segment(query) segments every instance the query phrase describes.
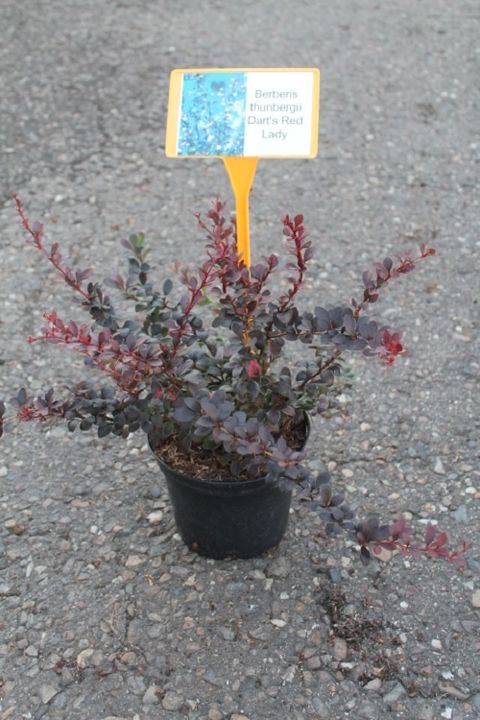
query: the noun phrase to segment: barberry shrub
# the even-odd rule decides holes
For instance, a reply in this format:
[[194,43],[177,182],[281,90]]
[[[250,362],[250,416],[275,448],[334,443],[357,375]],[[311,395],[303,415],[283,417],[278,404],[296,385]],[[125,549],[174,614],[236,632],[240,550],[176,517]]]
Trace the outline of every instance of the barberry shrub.
[[[14,425],[14,420],[44,422],[63,417],[71,431],[95,429],[100,438],[110,434],[126,438],[130,433],[143,429],[161,456],[194,472],[199,457],[211,466],[211,480],[263,478],[286,489],[301,484],[305,496],[317,503],[328,533],[346,532],[361,546],[360,558],[365,562],[382,548],[444,558],[461,566],[466,546],[453,552],[447,548],[447,536],[428,527],[424,543],[411,542],[411,531],[401,519],[392,526],[382,525],[375,515],[359,521],[340,494],[334,494],[328,474],[309,477],[305,463],[306,413],[323,412],[331,405],[345,377],[344,356],[352,352],[390,366],[405,350],[400,333],[370,318],[367,311],[390,281],[410,272],[436,250],[425,245],[375,263],[372,270],[364,273],[360,297],[346,304],[316,307],[313,311],[302,311],[296,302],[314,251],[301,215],[283,217],[282,222],[287,254],[285,287],[277,292],[276,274],[280,259],[273,253],[248,269],[237,252],[234,220],[227,221],[222,202],[217,198],[204,218],[197,213],[197,223],[206,236],[206,257],[195,271],[181,271],[182,292],[175,296],[169,277],[158,290],[153,283],[144,234],[138,233],[123,242],[128,254],[128,272],[102,282],[91,282],[89,269],[73,270],[63,259],[58,243],[46,247],[43,225],[30,222],[18,197],[14,200],[30,245],[41,253],[72,290],[90,321],[64,320],[53,310],[44,314],[45,326],[28,342],[57,344],[82,354],[93,378],[67,388],[67,394],[58,396],[53,388],[33,399],[23,387],[14,400],[16,415],[7,419],[5,403],[0,402],[0,433]],[[133,307],[132,315],[126,319],[106,294],[105,285],[116,288]],[[292,343],[300,343],[305,352],[291,353]]]

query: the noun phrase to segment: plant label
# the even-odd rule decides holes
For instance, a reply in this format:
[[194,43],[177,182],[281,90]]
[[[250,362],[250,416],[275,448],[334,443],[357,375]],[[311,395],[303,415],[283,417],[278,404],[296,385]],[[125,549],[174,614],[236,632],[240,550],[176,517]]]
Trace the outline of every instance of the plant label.
[[318,137],[320,72],[314,68],[248,69],[192,69],[174,70],[171,75],[166,138],[166,154],[170,157],[201,157],[312,158],[317,155]]

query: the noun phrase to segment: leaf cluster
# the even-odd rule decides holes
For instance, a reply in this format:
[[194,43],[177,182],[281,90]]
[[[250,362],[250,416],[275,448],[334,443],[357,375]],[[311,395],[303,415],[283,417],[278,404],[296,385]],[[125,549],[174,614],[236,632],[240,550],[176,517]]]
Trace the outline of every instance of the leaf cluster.
[[[281,219],[286,247],[286,282],[279,282],[280,259],[272,253],[248,269],[237,252],[235,220],[225,218],[223,203],[217,198],[205,218],[197,214],[198,226],[206,234],[205,257],[194,271],[183,270],[178,292],[168,277],[159,287],[153,279],[145,237],[141,232],[122,242],[127,252],[127,274],[117,273],[103,282],[87,282],[89,270],[72,271],[64,262],[57,243],[47,249],[40,223],[30,224],[20,200],[16,198],[17,209],[31,245],[43,254],[79,299],[81,308],[91,318],[86,322],[61,320],[55,311],[44,314],[46,324],[30,342],[54,343],[81,353],[93,378],[64,389],[59,397],[52,389],[32,400],[23,388],[14,399],[16,420],[46,422],[53,418],[64,418],[70,430],[95,430],[100,438],[112,434],[124,438],[139,430],[148,434],[161,455],[163,447],[174,446],[182,456],[195,458],[195,452],[209,453],[219,459],[226,478],[248,479],[262,476],[286,489],[299,483],[310,497],[315,496],[328,534],[347,531],[361,547],[362,560],[370,558],[367,546],[409,548],[404,528],[383,526],[373,517],[359,522],[341,495],[333,493],[328,476],[309,479],[305,464],[306,415],[326,411],[349,378],[344,356],[355,353],[388,365],[405,352],[400,334],[368,316],[368,306],[378,300],[381,291],[390,280],[413,270],[418,263],[435,251],[422,245],[419,254],[408,252],[375,264],[374,270],[363,274],[362,300],[342,304],[320,305],[309,311],[301,309],[297,301],[314,251],[301,214]],[[126,317],[105,292],[106,284],[120,293],[133,309]],[[442,538],[429,538],[427,554],[440,556],[444,552]],[[0,400],[0,434],[10,426],[5,404]]]
[[[198,227],[206,234],[205,257],[196,269],[183,272],[180,292],[175,293],[171,277],[159,286],[153,281],[148,249],[143,232],[121,242],[127,252],[127,275],[118,273],[102,282],[87,281],[89,270],[73,270],[64,264],[58,242],[47,248],[41,223],[30,223],[18,197],[16,206],[31,245],[41,252],[80,299],[81,308],[89,314],[90,322],[60,319],[55,311],[44,314],[46,324],[31,341],[67,346],[83,355],[87,367],[108,377],[109,391],[91,381],[68,389],[62,401],[50,399],[46,409],[38,398],[31,401],[25,396],[17,414],[20,419],[46,419],[63,413],[70,429],[96,429],[100,437],[111,433],[125,437],[139,428],[154,436],[157,443],[174,442],[186,455],[196,448],[225,456],[225,475],[238,471],[243,478],[264,474],[276,481],[301,482],[304,478],[302,442],[293,441],[305,428],[305,413],[323,412],[332,403],[345,378],[345,354],[356,353],[390,363],[404,350],[399,336],[368,316],[366,309],[389,280],[411,270],[419,260],[434,252],[424,246],[417,258],[411,252],[375,265],[375,273],[363,273],[363,301],[317,307],[312,311],[302,311],[297,302],[313,253],[313,245],[306,232],[303,215],[283,216],[282,224],[286,247],[286,282],[278,283],[279,258],[272,253],[248,269],[237,252],[235,221],[225,218],[223,202],[216,198],[205,218],[197,214]],[[104,286],[114,287],[133,308],[129,317],[116,309]],[[5,418],[5,404],[1,404],[0,418]],[[299,344],[299,353],[292,352],[294,342]]]

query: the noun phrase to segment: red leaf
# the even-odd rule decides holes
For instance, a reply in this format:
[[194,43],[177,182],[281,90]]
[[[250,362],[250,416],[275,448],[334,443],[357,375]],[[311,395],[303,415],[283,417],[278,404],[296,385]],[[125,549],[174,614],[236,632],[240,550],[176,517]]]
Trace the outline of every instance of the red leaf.
[[399,537],[406,529],[406,520],[403,518],[398,518],[393,524],[390,529],[390,534],[395,538]]
[[430,545],[433,541],[435,537],[436,533],[435,529],[432,525],[428,525],[426,529],[425,536],[425,541],[426,545]]
[[437,546],[440,547],[446,544],[448,540],[448,536],[446,532],[441,532],[438,536],[436,542]]

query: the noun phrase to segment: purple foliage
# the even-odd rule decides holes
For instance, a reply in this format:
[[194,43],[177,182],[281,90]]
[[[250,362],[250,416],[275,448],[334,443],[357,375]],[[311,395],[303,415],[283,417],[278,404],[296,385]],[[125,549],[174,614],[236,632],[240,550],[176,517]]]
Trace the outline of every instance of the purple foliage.
[[[197,215],[198,226],[207,234],[206,256],[195,271],[182,270],[183,291],[176,297],[169,277],[157,291],[150,278],[149,251],[141,232],[122,242],[128,253],[127,276],[118,273],[104,282],[133,303],[133,315],[126,319],[113,306],[101,283],[86,282],[90,270],[74,271],[63,262],[58,243],[46,249],[41,223],[30,224],[18,197],[16,207],[30,244],[41,252],[80,299],[82,309],[90,316],[90,322],[64,321],[53,311],[44,315],[46,325],[30,343],[45,342],[69,347],[84,356],[86,366],[104,375],[108,383],[82,382],[71,387],[58,399],[51,388],[45,395],[31,399],[23,388],[15,397],[16,416],[7,419],[4,402],[0,402],[0,436],[15,420],[44,422],[52,418],[64,418],[70,430],[95,430],[100,438],[111,433],[125,438],[138,429],[150,434],[158,445],[173,440],[186,454],[194,446],[222,455],[227,473],[251,477],[262,475],[282,487],[301,483],[307,495],[317,502],[328,533],[348,532],[362,548],[361,559],[365,562],[371,557],[367,545],[374,553],[386,548],[444,558],[461,564],[463,554],[446,551],[446,535],[428,532],[424,545],[410,544],[409,531],[400,523],[387,528],[374,517],[359,522],[341,495],[333,493],[328,475],[309,479],[304,463],[304,451],[290,447],[286,438],[305,427],[305,413],[324,412],[342,386],[343,354],[358,353],[390,365],[405,352],[399,333],[369,318],[366,311],[390,280],[413,270],[417,263],[436,252],[422,244],[419,255],[409,251],[375,264],[373,272],[364,272],[362,301],[315,308],[314,312],[300,310],[296,301],[314,251],[300,215],[282,218],[287,257],[287,285],[277,292],[278,280],[271,281],[280,264],[277,256],[269,255],[248,270],[236,251],[235,222],[224,217],[224,205],[217,198],[205,219]],[[290,342],[301,342],[305,347],[301,364],[292,362],[288,352]]]

